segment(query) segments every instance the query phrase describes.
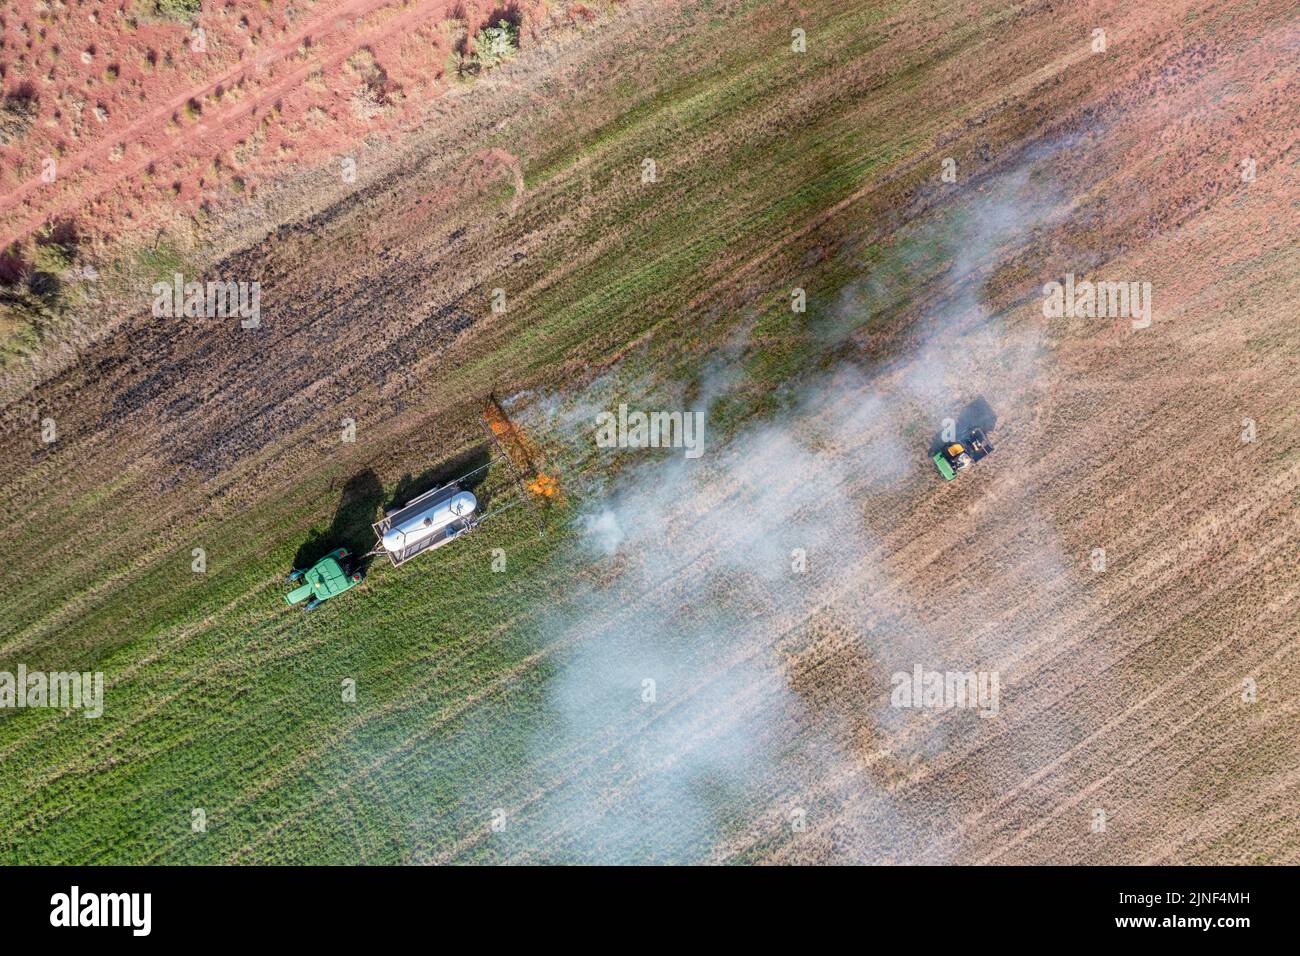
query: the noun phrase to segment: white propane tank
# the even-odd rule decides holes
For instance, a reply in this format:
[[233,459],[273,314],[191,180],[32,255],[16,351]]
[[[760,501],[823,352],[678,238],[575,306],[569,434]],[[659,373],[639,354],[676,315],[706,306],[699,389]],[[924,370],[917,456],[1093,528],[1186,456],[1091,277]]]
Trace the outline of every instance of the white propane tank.
[[389,529],[382,537],[382,545],[389,552],[400,553],[428,537],[441,532],[446,526],[457,520],[471,517],[477,508],[477,501],[474,495],[467,491],[462,491]]

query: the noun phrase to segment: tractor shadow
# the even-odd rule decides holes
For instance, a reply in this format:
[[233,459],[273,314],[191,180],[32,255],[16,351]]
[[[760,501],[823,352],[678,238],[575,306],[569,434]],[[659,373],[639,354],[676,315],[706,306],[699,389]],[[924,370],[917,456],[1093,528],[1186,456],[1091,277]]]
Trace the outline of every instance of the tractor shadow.
[[370,558],[361,558],[374,546],[374,533],[371,525],[377,519],[379,506],[383,501],[383,487],[376,473],[368,468],[353,475],[345,483],[330,526],[325,531],[313,530],[297,551],[294,560],[294,569],[308,569],[324,556],[339,547],[345,547],[353,558],[354,568],[364,571],[370,562]]
[[491,459],[491,448],[486,442],[454,458],[415,476],[408,473],[399,480],[391,497],[384,506],[384,513],[390,513],[404,506],[413,499],[426,492],[473,473],[461,486],[465,490],[474,492],[480,503],[480,508],[485,508],[490,497],[478,490],[488,475],[489,469],[484,468]]
[[[995,430],[998,418],[995,412],[982,396],[978,396],[963,408],[956,420],[956,440],[960,440],[969,434],[972,429],[979,428],[987,433]],[[928,453],[931,457],[945,448],[950,442],[945,439],[942,428],[933,436]]]

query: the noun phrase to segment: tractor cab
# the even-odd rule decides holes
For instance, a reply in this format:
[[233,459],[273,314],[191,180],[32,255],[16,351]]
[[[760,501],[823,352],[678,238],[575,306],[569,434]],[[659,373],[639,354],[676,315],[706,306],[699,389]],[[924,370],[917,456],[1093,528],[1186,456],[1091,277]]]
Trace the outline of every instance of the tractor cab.
[[350,568],[349,553],[345,548],[340,548],[323,557],[307,570],[294,569],[287,577],[288,582],[302,582],[285,596],[286,603],[292,605],[305,602],[304,611],[312,611],[326,600],[350,589],[363,581],[365,577],[359,568]]

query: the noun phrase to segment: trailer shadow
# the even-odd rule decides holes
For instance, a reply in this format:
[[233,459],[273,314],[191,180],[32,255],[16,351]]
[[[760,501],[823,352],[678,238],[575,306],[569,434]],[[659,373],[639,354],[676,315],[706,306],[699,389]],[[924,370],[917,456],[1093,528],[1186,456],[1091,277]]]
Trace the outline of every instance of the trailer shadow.
[[419,495],[453,481],[464,478],[461,484],[462,489],[474,492],[479,497],[481,508],[487,499],[475,490],[484,482],[488,473],[486,466],[491,459],[491,447],[484,443],[416,476],[407,473],[398,482],[384,508],[385,514],[397,510]]
[[928,455],[932,456],[941,451],[953,440],[962,440],[976,427],[987,433],[994,430],[998,420],[995,412],[982,396],[978,396],[964,407],[955,419],[955,439],[952,433],[946,438],[942,428],[932,436]]
[[353,475],[345,482],[331,523],[326,530],[313,530],[297,551],[294,560],[294,569],[307,569],[336,548],[344,546],[355,559],[355,567],[364,571],[370,559],[361,557],[371,550],[374,543],[374,533],[371,525],[377,519],[379,507],[383,501],[383,487],[376,473],[368,468]]

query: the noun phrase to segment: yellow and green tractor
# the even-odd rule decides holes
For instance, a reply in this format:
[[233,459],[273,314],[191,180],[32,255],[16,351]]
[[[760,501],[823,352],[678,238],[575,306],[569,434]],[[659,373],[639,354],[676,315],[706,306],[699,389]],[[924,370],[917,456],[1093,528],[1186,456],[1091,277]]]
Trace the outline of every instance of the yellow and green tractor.
[[983,429],[976,427],[970,429],[966,436],[960,440],[945,444],[932,458],[942,477],[946,480],[952,480],[961,471],[990,454],[993,449]]

